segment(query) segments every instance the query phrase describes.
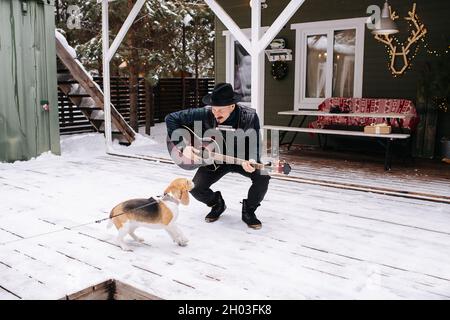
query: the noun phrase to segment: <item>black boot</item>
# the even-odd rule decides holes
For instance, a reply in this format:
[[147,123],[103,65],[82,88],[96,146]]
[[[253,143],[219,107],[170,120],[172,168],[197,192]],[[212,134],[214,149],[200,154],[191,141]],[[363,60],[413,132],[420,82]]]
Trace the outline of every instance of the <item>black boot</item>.
[[247,200],[248,199],[244,199],[242,202],[242,219],[248,226],[249,227],[255,229],[260,229],[262,226],[261,222],[256,218],[255,211],[256,209],[259,205],[255,207],[248,207]]
[[213,222],[219,219],[220,215],[225,211],[226,207],[225,203],[221,195],[220,191],[216,191],[218,192],[215,192],[215,199],[213,203],[207,206],[213,207],[212,208],[209,214],[205,217],[205,221],[208,222]]

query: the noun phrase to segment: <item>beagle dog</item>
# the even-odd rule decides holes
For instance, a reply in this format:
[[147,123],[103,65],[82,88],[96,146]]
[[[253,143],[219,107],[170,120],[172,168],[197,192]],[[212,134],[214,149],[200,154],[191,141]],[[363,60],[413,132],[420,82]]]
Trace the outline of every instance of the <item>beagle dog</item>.
[[191,180],[183,178],[177,178],[171,182],[169,186],[166,188],[162,197],[145,199],[133,199],[120,203],[113,208],[110,214],[110,222],[108,227],[115,225],[118,230],[117,241],[122,249],[128,251],[133,251],[124,243],[124,238],[128,233],[135,241],[142,242],[145,241],[139,237],[133,232],[139,227],[145,227],[158,229],[162,228],[166,230],[175,243],[181,246],[187,246],[188,239],[182,233],[176,224],[178,213],[178,206],[180,203],[186,206],[189,204],[189,192],[194,186]]

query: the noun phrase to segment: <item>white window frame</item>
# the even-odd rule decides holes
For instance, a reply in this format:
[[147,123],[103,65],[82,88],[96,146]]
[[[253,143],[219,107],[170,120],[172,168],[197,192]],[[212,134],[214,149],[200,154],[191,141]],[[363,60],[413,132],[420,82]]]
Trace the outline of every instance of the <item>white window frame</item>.
[[307,36],[314,35],[327,34],[327,40],[333,40],[335,31],[341,30],[356,29],[355,50],[355,59],[354,82],[353,97],[362,98],[363,69],[364,53],[365,24],[367,21],[367,17],[358,18],[335,20],[319,21],[315,22],[291,24],[291,29],[296,31],[295,56],[294,110],[307,109],[317,110],[320,103],[325,99],[331,97],[332,93],[333,57],[333,44],[329,45],[327,51],[326,90],[324,98],[307,98],[305,92],[306,88]]
[[[225,38],[226,52],[226,79],[225,81],[229,83],[234,87],[234,68],[235,60],[234,62],[235,52],[235,45],[234,45],[237,40],[235,38],[229,30],[225,30],[222,34]],[[251,41],[251,28],[247,28],[241,30]],[[268,26],[264,27],[261,27],[261,32],[264,34],[269,28]],[[265,62],[262,65],[261,75],[265,75]],[[240,102],[240,104],[251,107],[251,102]],[[264,88],[262,88],[262,92],[264,92]]]

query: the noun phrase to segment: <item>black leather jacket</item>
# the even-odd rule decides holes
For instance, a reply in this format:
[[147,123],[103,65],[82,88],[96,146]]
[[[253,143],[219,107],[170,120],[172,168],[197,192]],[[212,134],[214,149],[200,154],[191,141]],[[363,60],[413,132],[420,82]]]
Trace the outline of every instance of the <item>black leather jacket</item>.
[[[166,116],[165,120],[167,128],[169,144],[170,145],[169,150],[180,141],[172,140],[172,135],[173,131],[184,126],[194,129],[194,121],[201,121],[202,125],[202,135],[209,129],[216,129],[218,125],[210,106],[206,106],[201,108],[193,108],[174,112]],[[254,109],[237,104],[236,105],[236,112],[238,112],[235,123],[231,124],[234,129],[242,129],[244,133],[251,129],[255,130],[257,136],[256,143],[252,143],[251,139],[246,138],[245,147],[245,160],[254,159],[258,162],[260,162],[260,146],[261,144],[259,131],[260,127],[259,118]],[[236,150],[237,146],[237,139],[241,139],[242,137],[237,136],[234,143],[235,149],[234,156],[240,155]],[[220,130],[223,134],[224,140],[226,141],[226,136],[224,131]],[[227,142],[225,144],[229,145]]]

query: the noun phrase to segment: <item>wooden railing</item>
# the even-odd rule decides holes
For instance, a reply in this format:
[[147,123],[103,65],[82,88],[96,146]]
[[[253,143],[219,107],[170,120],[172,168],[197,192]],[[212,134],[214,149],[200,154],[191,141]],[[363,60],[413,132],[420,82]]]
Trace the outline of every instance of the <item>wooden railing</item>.
[[[182,78],[166,78],[159,80],[158,84],[153,88],[153,118],[153,122],[162,122],[167,114],[176,111],[188,108],[203,106],[201,98],[213,89],[214,85],[214,78],[202,78],[198,79],[198,91],[195,78],[185,78],[185,95],[183,100],[183,82]],[[84,116],[81,111],[72,105],[67,97],[60,91],[58,96],[60,127],[61,134],[70,134],[84,132],[91,132],[95,130],[88,120]],[[128,78],[123,77],[111,76],[111,102],[128,123],[130,114],[129,104],[130,94]],[[144,78],[138,78],[138,122],[140,126],[145,125],[145,112],[146,102],[145,83]],[[102,77],[94,77],[94,81],[102,87],[103,83]]]
[[183,78],[167,78],[165,79],[160,79],[154,91],[155,101],[155,121],[163,121],[165,116],[169,113],[183,109],[203,106],[201,101],[202,97],[212,90],[214,86],[214,78],[204,78],[198,79],[198,94],[196,91],[196,82],[195,78],[184,78],[185,86],[184,106],[183,103],[183,92],[182,87]]

